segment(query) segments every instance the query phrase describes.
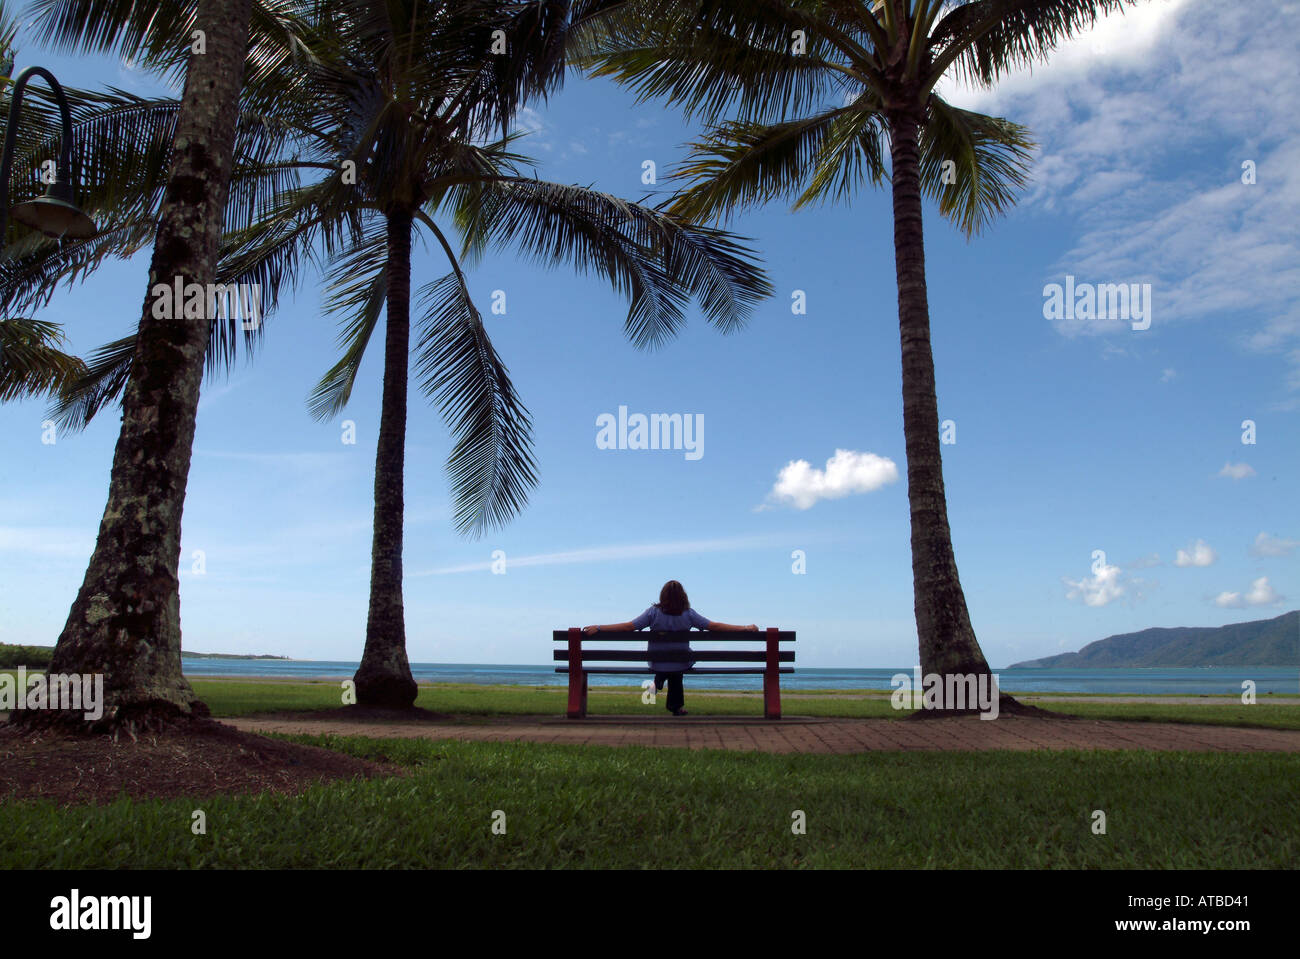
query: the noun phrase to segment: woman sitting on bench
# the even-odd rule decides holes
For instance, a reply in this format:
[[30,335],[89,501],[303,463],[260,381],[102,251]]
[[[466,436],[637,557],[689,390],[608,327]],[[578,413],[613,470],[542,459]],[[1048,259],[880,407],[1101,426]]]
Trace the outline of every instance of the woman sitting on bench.
[[[659,601],[630,622],[602,626],[594,625],[585,627],[584,632],[590,635],[603,630],[640,630],[648,627],[657,631],[686,631],[694,627],[701,630],[720,631],[757,631],[757,625],[742,626],[710,621],[692,609],[683,586],[676,580],[664,583]],[[660,691],[666,684],[668,689],[667,708],[675,717],[688,714],[684,708],[683,671],[694,665],[694,660],[687,662],[649,662],[650,668],[655,670],[655,688]],[[690,654],[689,642],[651,638],[648,643],[648,653],[681,652]]]

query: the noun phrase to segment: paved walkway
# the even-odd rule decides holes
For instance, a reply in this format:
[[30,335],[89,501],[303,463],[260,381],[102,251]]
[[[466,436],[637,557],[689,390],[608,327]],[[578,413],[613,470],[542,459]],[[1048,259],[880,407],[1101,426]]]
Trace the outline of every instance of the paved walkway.
[[494,742],[520,741],[586,745],[721,749],[783,753],[851,754],[874,751],[950,751],[1068,749],[1253,752],[1258,751],[1300,752],[1300,730],[1278,730],[1183,724],[1005,717],[991,722],[968,716],[928,720],[838,719],[808,719],[791,716],[779,721],[744,718],[695,717],[652,719],[633,717],[599,717],[579,720],[545,717],[505,717],[475,722],[371,722],[260,717],[222,720],[243,730],[266,733],[443,739]]

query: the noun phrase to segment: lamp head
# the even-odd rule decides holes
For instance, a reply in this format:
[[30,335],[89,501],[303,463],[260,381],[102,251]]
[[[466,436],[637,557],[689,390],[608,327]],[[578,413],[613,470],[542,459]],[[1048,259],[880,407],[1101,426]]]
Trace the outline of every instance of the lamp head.
[[60,180],[51,185],[44,196],[14,206],[10,211],[13,218],[18,222],[35,229],[53,238],[86,239],[96,235],[97,229],[93,221],[74,204],[71,186],[66,182]]

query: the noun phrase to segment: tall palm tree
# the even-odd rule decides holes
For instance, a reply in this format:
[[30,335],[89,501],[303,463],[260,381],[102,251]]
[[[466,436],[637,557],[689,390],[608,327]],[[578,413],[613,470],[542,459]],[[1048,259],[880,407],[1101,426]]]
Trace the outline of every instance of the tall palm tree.
[[[699,298],[710,321],[729,331],[771,287],[730,234],[586,188],[550,183],[520,174],[528,159],[511,151],[512,135],[485,142],[493,129],[507,131],[522,103],[554,86],[567,33],[583,18],[580,10],[561,17],[568,4],[495,3],[450,7],[411,0],[391,0],[381,16],[326,16],[334,58],[321,57],[302,83],[304,113],[292,119],[300,157],[330,172],[288,195],[276,214],[233,239],[232,270],[278,276],[293,266],[303,241],[318,225],[348,216],[360,231],[337,260],[330,309],[342,314],[342,358],[324,377],[311,398],[312,413],[321,418],[336,414],[347,401],[382,308],[385,312],[383,396],[375,467],[370,596],[364,653],[355,677],[359,704],[408,707],[417,696],[406,653],[402,577],[405,432],[412,329],[410,314],[412,233],[426,229],[448,261],[449,272],[417,292],[422,311],[415,328],[415,367],[422,391],[438,405],[457,439],[446,463],[453,487],[457,528],[472,535],[505,522],[524,506],[537,477],[531,451],[531,421],[469,295],[461,257],[476,258],[487,246],[514,246],[540,262],[594,270],[632,298],[626,328],[632,339],[650,346],[677,331],[691,296]],[[501,58],[483,57],[499,28],[515,49]],[[344,189],[336,172],[340,159],[351,162],[356,181]],[[462,236],[459,256],[445,231],[448,220]]]
[[989,87],[1009,70],[1044,60],[1059,43],[1132,0],[633,0],[603,20],[582,51],[593,71],[634,87],[642,100],[661,96],[711,126],[676,176],[687,182],[670,209],[684,217],[724,217],[777,197],[793,197],[796,209],[817,201],[847,200],[861,183],[891,183],[915,613],[923,673],[977,675],[990,673],[971,624],[951,541],[943,476],[923,244],[922,195],[937,201],[939,212],[970,237],[1010,206],[1026,178],[1033,143],[1022,125],[954,107],[935,91],[945,74]]
[[[365,652],[356,677],[360,703],[409,706],[417,693],[406,656],[401,584],[404,443],[410,348],[411,238],[416,228],[428,229],[448,259],[450,273],[420,289],[415,351],[420,386],[439,406],[457,439],[448,461],[460,530],[472,533],[505,521],[523,506],[535,479],[529,418],[469,296],[460,259],[477,257],[487,246],[514,246],[538,260],[597,271],[632,300],[625,329],[638,345],[655,346],[678,330],[691,297],[698,296],[710,321],[728,331],[770,287],[732,235],[585,188],[557,185],[519,174],[527,159],[510,151],[511,135],[487,142],[492,129],[507,130],[519,105],[555,86],[563,66],[564,35],[600,4],[575,5],[568,20],[555,12],[568,4],[482,2],[451,7],[414,0],[375,4],[342,1],[321,4],[311,12],[310,66],[283,80],[265,104],[275,122],[249,123],[250,131],[276,125],[280,155],[258,157],[246,175],[237,161],[235,181],[249,183],[244,225],[227,234],[218,278],[258,282],[273,303],[284,285],[299,281],[303,260],[323,259],[336,280],[327,297],[343,318],[343,356],[311,397],[315,415],[331,416],[345,405],[382,310],[386,312],[383,400],[376,461],[371,593]],[[80,425],[115,395],[135,360],[129,336],[92,356],[89,375],[67,394],[64,417]],[[48,247],[29,258],[8,280],[13,289],[35,296],[61,261]],[[512,40],[508,56],[483,57],[499,28]],[[447,217],[462,236],[459,258],[437,219]]]
[[[147,292],[123,399],[123,422],[114,455],[108,500],[88,569],[52,656],[51,672],[100,673],[105,675],[103,727],[134,729],[204,710],[181,671],[178,572],[181,514],[191,454],[199,387],[209,336],[203,325],[155,319]],[[178,276],[189,282],[208,283],[215,273],[232,161],[238,105],[248,51],[252,0],[201,0],[195,5],[163,5],[123,0],[113,4],[83,0],[42,0],[40,19],[50,40],[84,49],[167,49],[181,25],[203,32],[203,53],[169,54],[185,75],[164,191],[160,200],[147,291]],[[79,723],[79,714],[31,714]]]

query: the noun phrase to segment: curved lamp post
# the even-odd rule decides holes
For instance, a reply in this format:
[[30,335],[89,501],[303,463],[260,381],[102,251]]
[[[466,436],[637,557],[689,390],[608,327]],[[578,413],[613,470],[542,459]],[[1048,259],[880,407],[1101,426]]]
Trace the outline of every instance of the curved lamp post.
[[[3,243],[9,214],[16,220],[53,238],[85,239],[94,236],[97,230],[93,221],[75,205],[71,161],[73,138],[70,110],[62,88],[51,72],[42,67],[33,66],[25,69],[15,78],[0,164],[0,247]],[[30,79],[38,75],[45,79],[51,88],[59,105],[62,119],[61,150],[54,181],[43,196],[14,206],[10,212],[8,187],[23,93]]]

